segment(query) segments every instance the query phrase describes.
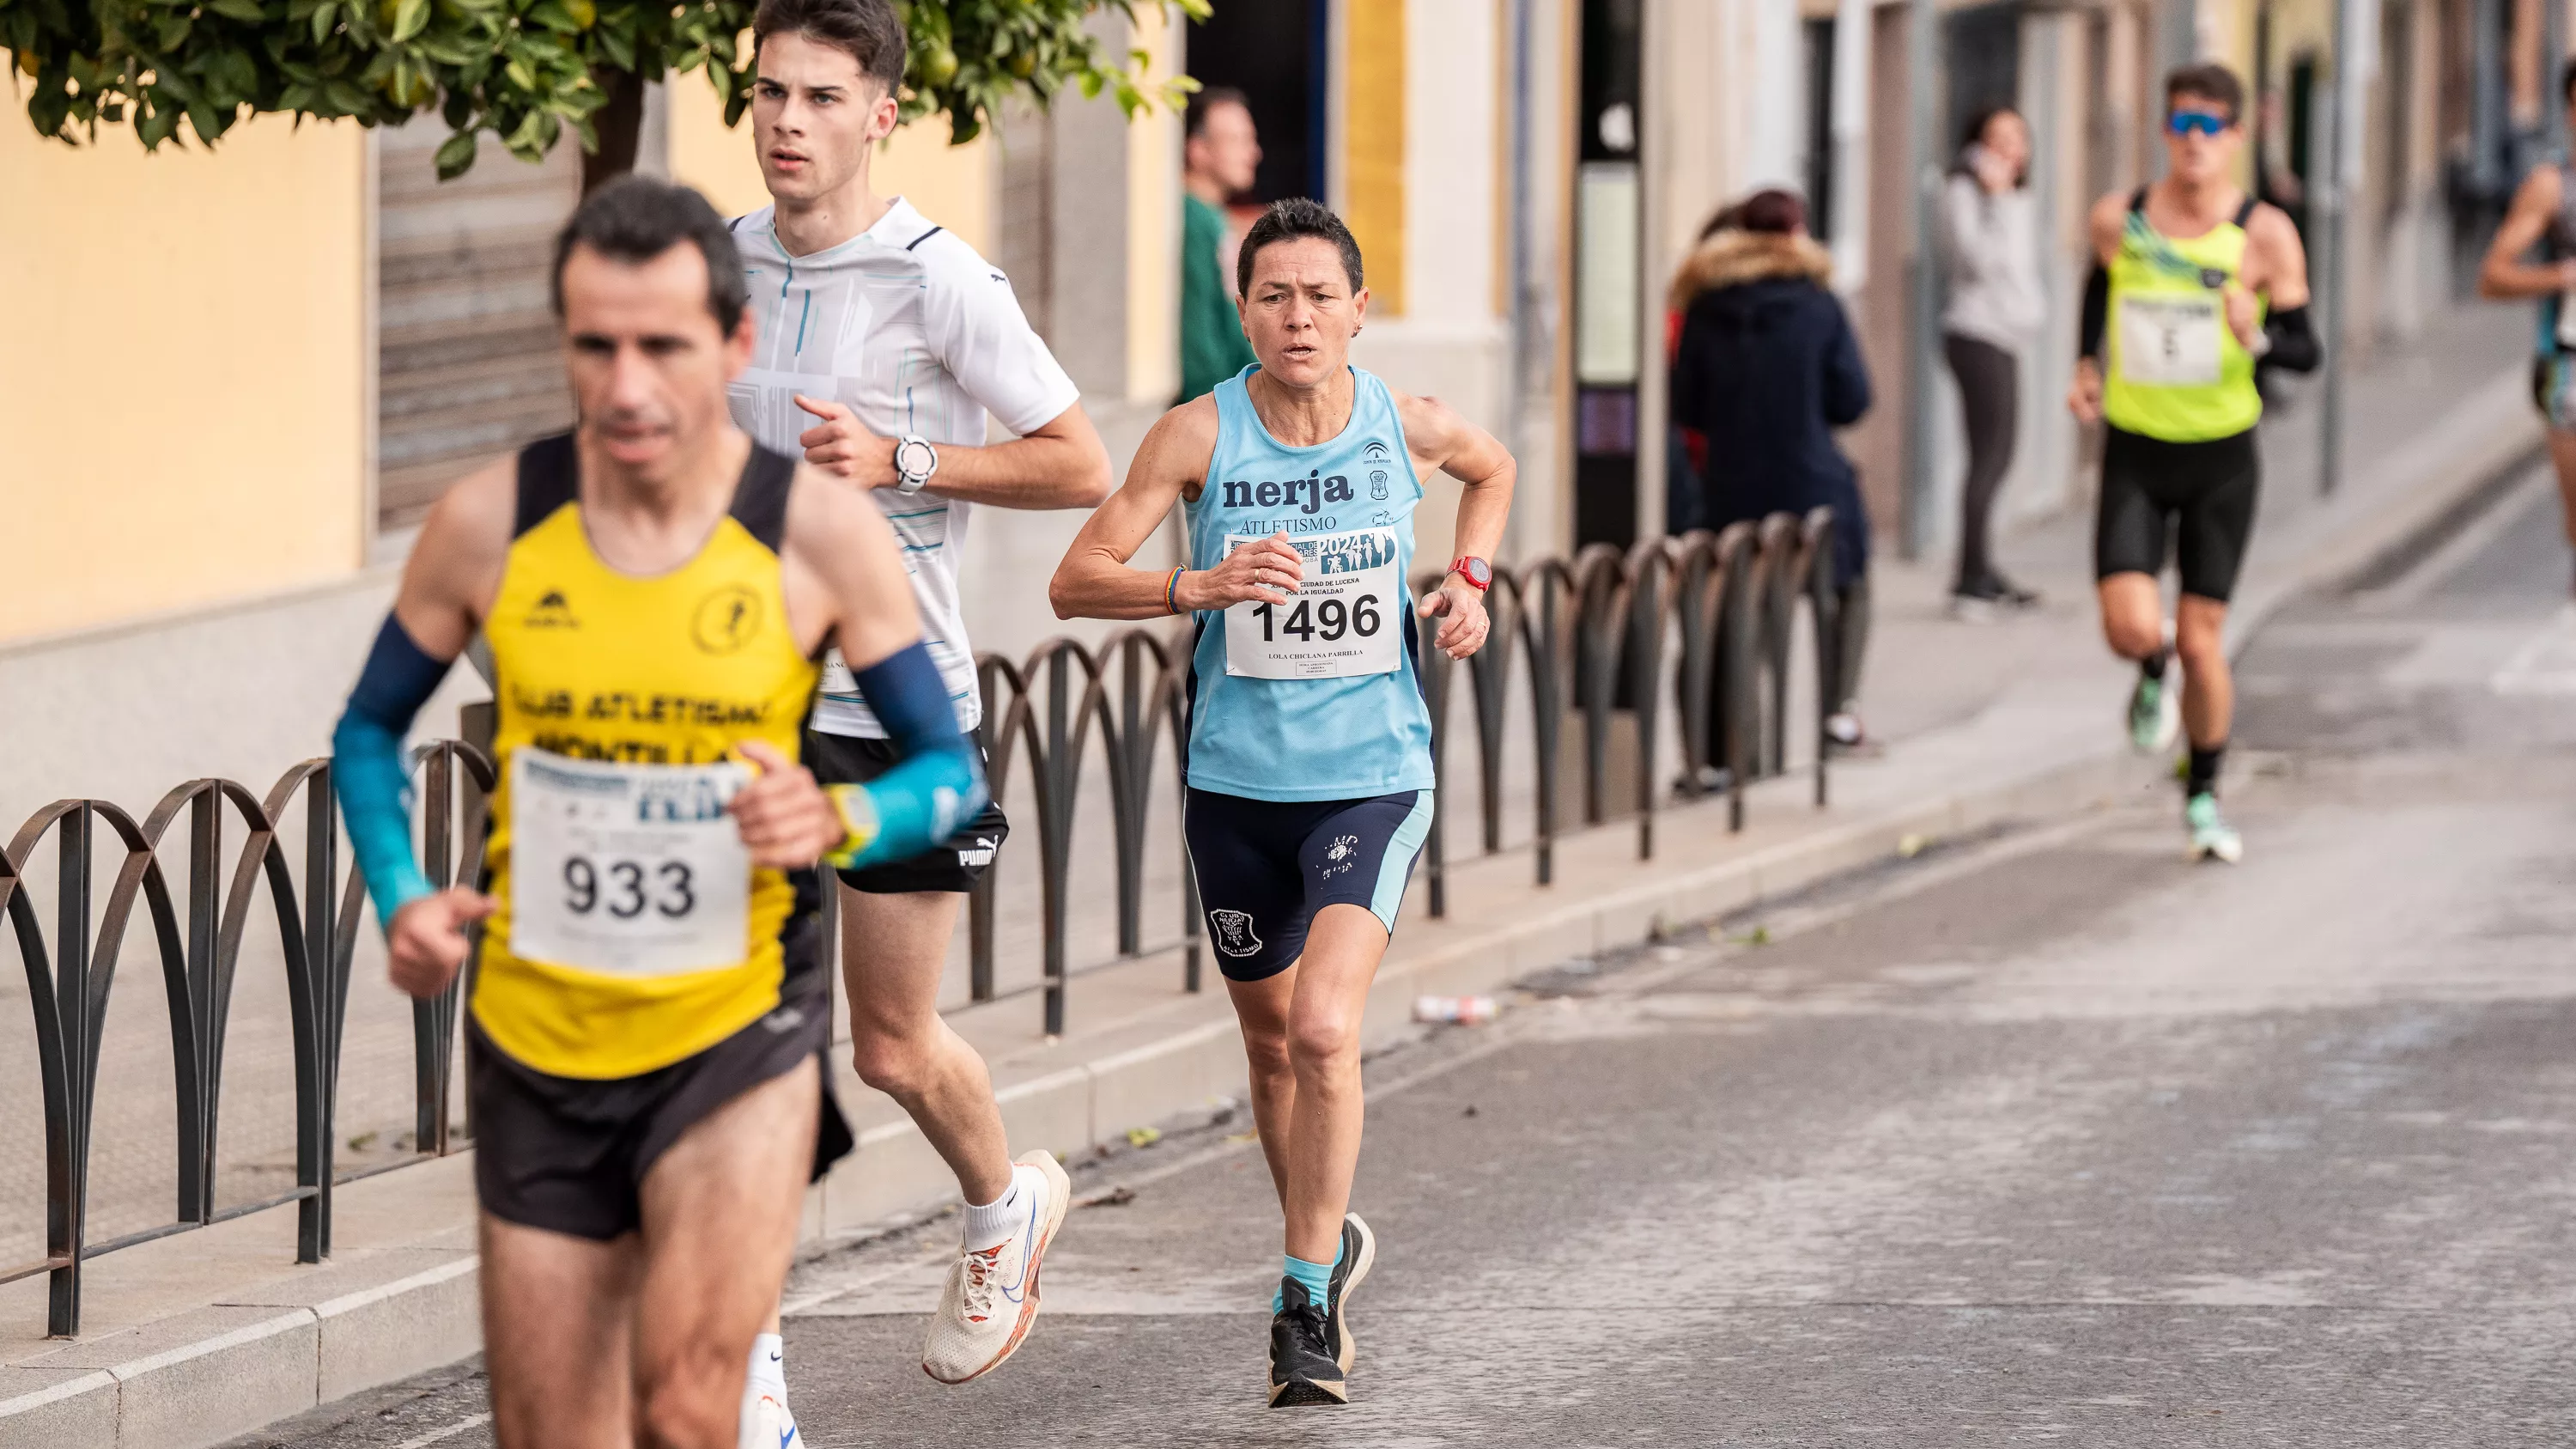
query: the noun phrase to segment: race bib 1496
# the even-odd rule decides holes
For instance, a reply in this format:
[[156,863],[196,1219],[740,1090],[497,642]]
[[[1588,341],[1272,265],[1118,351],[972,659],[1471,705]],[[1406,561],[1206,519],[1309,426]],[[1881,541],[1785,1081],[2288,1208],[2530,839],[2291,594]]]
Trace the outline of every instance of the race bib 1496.
[[[1287,603],[1243,602],[1225,609],[1227,674],[1276,679],[1317,679],[1381,674],[1398,669],[1406,619],[1397,531],[1390,526],[1290,538],[1303,563],[1303,578]],[[1263,539],[1229,534],[1224,540],[1227,553]]]
[[650,976],[723,968],[746,960],[752,863],[725,806],[750,776],[745,766],[728,763],[686,766],[592,762],[520,747],[511,756],[510,952],[520,958],[612,974]]

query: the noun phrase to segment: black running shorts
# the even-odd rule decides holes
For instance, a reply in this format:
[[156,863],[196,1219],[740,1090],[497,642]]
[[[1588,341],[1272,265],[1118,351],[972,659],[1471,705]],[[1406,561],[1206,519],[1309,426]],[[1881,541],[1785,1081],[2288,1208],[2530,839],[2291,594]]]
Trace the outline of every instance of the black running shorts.
[[1220,969],[1230,980],[1262,980],[1296,963],[1315,914],[1329,904],[1354,904],[1373,911],[1391,934],[1407,881],[1429,832],[1434,793],[1426,789],[1355,799],[1303,802],[1264,801],[1192,788],[1187,795],[1183,830]]
[[2160,575],[2169,555],[2177,558],[2182,592],[2220,602],[2229,600],[2242,563],[2255,516],[2259,483],[2259,458],[2253,430],[2206,442],[2168,442],[2110,427],[2103,455],[2095,547],[2097,579],[2128,571]]
[[818,918],[809,913],[790,929],[816,939],[789,943],[790,976],[776,1009],[697,1055],[636,1077],[599,1080],[565,1078],[537,1072],[497,1049],[468,1016],[468,1087],[476,1151],[474,1169],[478,1199],[485,1210],[503,1221],[596,1241],[611,1240],[640,1227],[640,1184],[663,1152],[730,1100],[815,1058],[821,1068],[822,1092],[812,1181],[853,1148],[855,1141],[831,1091],[831,1004],[825,980],[810,951],[819,939]]
[[[879,894],[970,891],[992,864],[1009,832],[1008,821],[997,798],[945,844],[905,859],[837,872],[844,883],[857,891]],[[901,757],[889,740],[830,734],[808,729],[803,736],[803,761],[822,784],[866,784],[892,768]]]

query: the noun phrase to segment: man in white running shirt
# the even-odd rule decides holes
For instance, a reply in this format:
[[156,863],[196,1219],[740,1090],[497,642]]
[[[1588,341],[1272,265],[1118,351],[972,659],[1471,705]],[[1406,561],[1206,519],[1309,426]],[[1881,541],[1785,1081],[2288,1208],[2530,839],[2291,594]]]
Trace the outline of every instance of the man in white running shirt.
[[[756,14],[755,144],[773,206],[733,222],[756,322],[756,355],[732,387],[732,415],[749,434],[867,489],[899,534],[928,644],[966,731],[982,716],[974,656],[960,615],[958,557],[974,507],[1091,508],[1108,494],[1110,462],[1071,381],[1027,323],[1003,274],[902,200],[871,194],[871,152],[894,128],[907,47],[903,28],[888,0],[764,0]],[[939,850],[842,877],[843,948],[856,1068],[864,1081],[896,1098],[957,1176],[966,1207],[964,1241],[925,1341],[923,1368],[941,1382],[964,1382],[1000,1364],[1024,1339],[1038,1306],[1038,1262],[1065,1213],[1069,1185],[1055,1158],[1041,1150],[1013,1162],[984,1061],[937,1014],[936,995],[962,898],[994,858],[1008,824],[995,804]],[[824,782],[866,781],[896,763],[893,748],[837,656],[829,661],[805,746],[805,760]],[[775,1324],[755,1348],[741,1443],[779,1449],[793,1441]],[[985,447],[988,414],[1017,437]]]

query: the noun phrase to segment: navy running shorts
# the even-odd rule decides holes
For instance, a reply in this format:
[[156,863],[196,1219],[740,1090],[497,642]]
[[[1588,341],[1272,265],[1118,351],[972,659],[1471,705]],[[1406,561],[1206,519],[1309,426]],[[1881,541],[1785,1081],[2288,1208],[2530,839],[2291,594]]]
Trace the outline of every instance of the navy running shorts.
[[1367,798],[1301,802],[1259,800],[1191,788],[1187,793],[1184,833],[1220,970],[1230,980],[1256,982],[1296,964],[1315,914],[1329,904],[1352,904],[1372,911],[1392,934],[1406,884],[1428,835],[1433,812],[1433,791],[1407,791]]

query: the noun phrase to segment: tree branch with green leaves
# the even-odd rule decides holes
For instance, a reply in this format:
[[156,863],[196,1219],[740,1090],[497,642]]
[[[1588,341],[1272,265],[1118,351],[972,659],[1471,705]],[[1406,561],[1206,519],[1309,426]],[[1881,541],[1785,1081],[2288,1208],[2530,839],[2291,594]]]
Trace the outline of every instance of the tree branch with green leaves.
[[[247,116],[263,112],[388,126],[433,109],[452,134],[436,155],[443,180],[472,166],[480,133],[492,133],[515,155],[534,162],[571,132],[587,153],[603,151],[600,123],[613,89],[703,68],[732,125],[752,99],[751,0],[686,0],[678,5],[619,0],[0,0],[0,47],[11,51],[28,118],[39,134],[73,144],[97,140],[101,126],[128,126],[147,150],[182,143],[181,122],[207,147]],[[1210,0],[896,0],[911,42],[901,109],[905,121],[944,113],[956,145],[974,139],[1014,94],[1046,106],[1069,86],[1086,99],[1111,94],[1130,117],[1155,104],[1178,107],[1195,84],[1183,77],[1151,82],[1146,50],[1116,53],[1087,28],[1093,14],[1171,13],[1204,20]]]

